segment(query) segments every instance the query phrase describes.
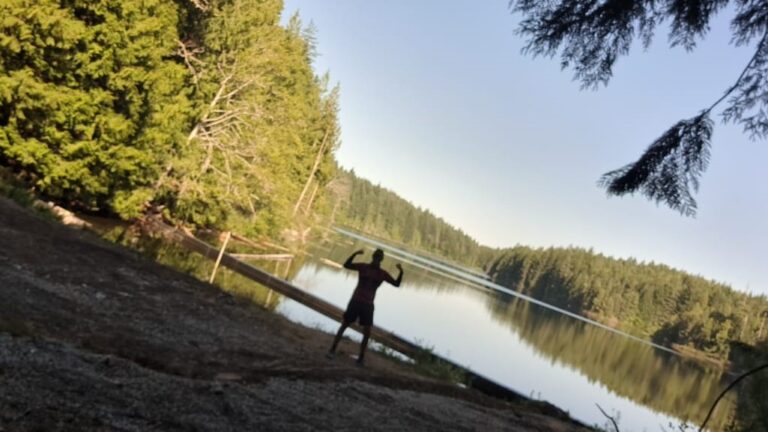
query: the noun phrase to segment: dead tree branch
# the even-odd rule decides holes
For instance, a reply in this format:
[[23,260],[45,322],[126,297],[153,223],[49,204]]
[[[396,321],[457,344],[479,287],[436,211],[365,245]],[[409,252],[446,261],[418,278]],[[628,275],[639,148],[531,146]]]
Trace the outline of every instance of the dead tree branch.
[[616,432],[620,432],[620,430],[617,423],[615,419],[604,411],[600,405],[596,403],[597,404],[595,404],[600,411],[604,416],[610,420],[614,427]]
[[725,395],[729,391],[734,388],[737,384],[745,378],[760,371],[768,368],[768,364],[763,364],[742,374],[739,376],[725,388],[715,400],[703,422],[699,429],[699,432],[703,431],[715,410],[715,409],[720,401]]

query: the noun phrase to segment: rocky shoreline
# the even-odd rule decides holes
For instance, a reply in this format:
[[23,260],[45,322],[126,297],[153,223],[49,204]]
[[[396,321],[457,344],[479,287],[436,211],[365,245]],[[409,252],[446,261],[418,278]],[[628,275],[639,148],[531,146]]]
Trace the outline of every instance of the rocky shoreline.
[[[95,235],[43,219],[5,199],[0,201],[0,431],[62,430],[213,430],[457,430],[570,431],[589,430],[547,403],[524,400],[511,403],[420,376],[407,366],[371,352],[367,368],[357,368],[347,355],[329,361],[322,355],[332,336],[295,324],[280,316],[229,295],[208,284],[159,265],[134,252],[105,242]],[[345,341],[341,353],[353,353],[356,347]]]

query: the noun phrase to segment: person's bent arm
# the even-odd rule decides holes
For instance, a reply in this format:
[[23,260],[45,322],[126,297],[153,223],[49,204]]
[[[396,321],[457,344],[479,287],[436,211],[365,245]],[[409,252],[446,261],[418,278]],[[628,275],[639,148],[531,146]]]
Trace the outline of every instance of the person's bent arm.
[[354,257],[363,253],[363,250],[358,250],[348,257],[343,266],[347,269],[354,270],[358,269],[358,265],[354,263],[353,264]]
[[399,287],[402,281],[403,275],[403,270],[401,265],[400,264],[396,264],[396,266],[399,271],[399,273],[396,279],[392,279],[387,273],[387,282],[396,287]]

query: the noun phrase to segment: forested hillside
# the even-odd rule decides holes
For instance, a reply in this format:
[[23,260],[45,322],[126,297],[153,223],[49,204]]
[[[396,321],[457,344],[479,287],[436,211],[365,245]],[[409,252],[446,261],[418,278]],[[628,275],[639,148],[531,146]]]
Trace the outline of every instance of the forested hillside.
[[354,171],[339,170],[338,189],[344,200],[339,204],[340,210],[335,219],[337,224],[353,228],[367,234],[384,238],[391,242],[398,243],[413,249],[435,254],[469,266],[479,266],[491,258],[492,249],[479,245],[476,240],[429,211],[416,206],[393,192],[356,175]]
[[666,345],[674,343],[687,345],[720,356],[728,355],[730,341],[739,341],[749,344],[755,344],[768,338],[768,329],[765,321],[768,314],[768,302],[764,296],[752,296],[732,290],[729,286],[673,269],[664,265],[611,258],[582,249],[570,248],[535,249],[524,247],[515,247],[501,252],[488,267],[489,274],[498,283],[561,307],[623,329],[633,334],[650,338]]
[[168,218],[194,226],[233,228],[251,234],[275,234],[287,226],[299,208],[305,213],[322,198],[324,186],[335,174],[333,152],[338,145],[338,88],[328,88],[328,78],[315,76],[311,63],[314,53],[312,29],[304,28],[296,16],[285,26],[279,25],[283,4],[278,0],[162,0],[38,1],[7,0],[0,6],[0,162],[39,195],[81,210],[130,218],[142,215],[149,207],[162,208]]

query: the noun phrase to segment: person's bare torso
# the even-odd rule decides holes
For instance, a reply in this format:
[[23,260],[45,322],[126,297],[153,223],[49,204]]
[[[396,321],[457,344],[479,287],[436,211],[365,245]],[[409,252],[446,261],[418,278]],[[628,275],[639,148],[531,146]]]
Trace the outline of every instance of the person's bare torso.
[[391,281],[392,277],[384,270],[377,266],[369,264],[358,264],[356,269],[358,272],[358,282],[352,297],[353,300],[365,303],[373,303],[375,298],[376,292],[380,285],[385,281]]

